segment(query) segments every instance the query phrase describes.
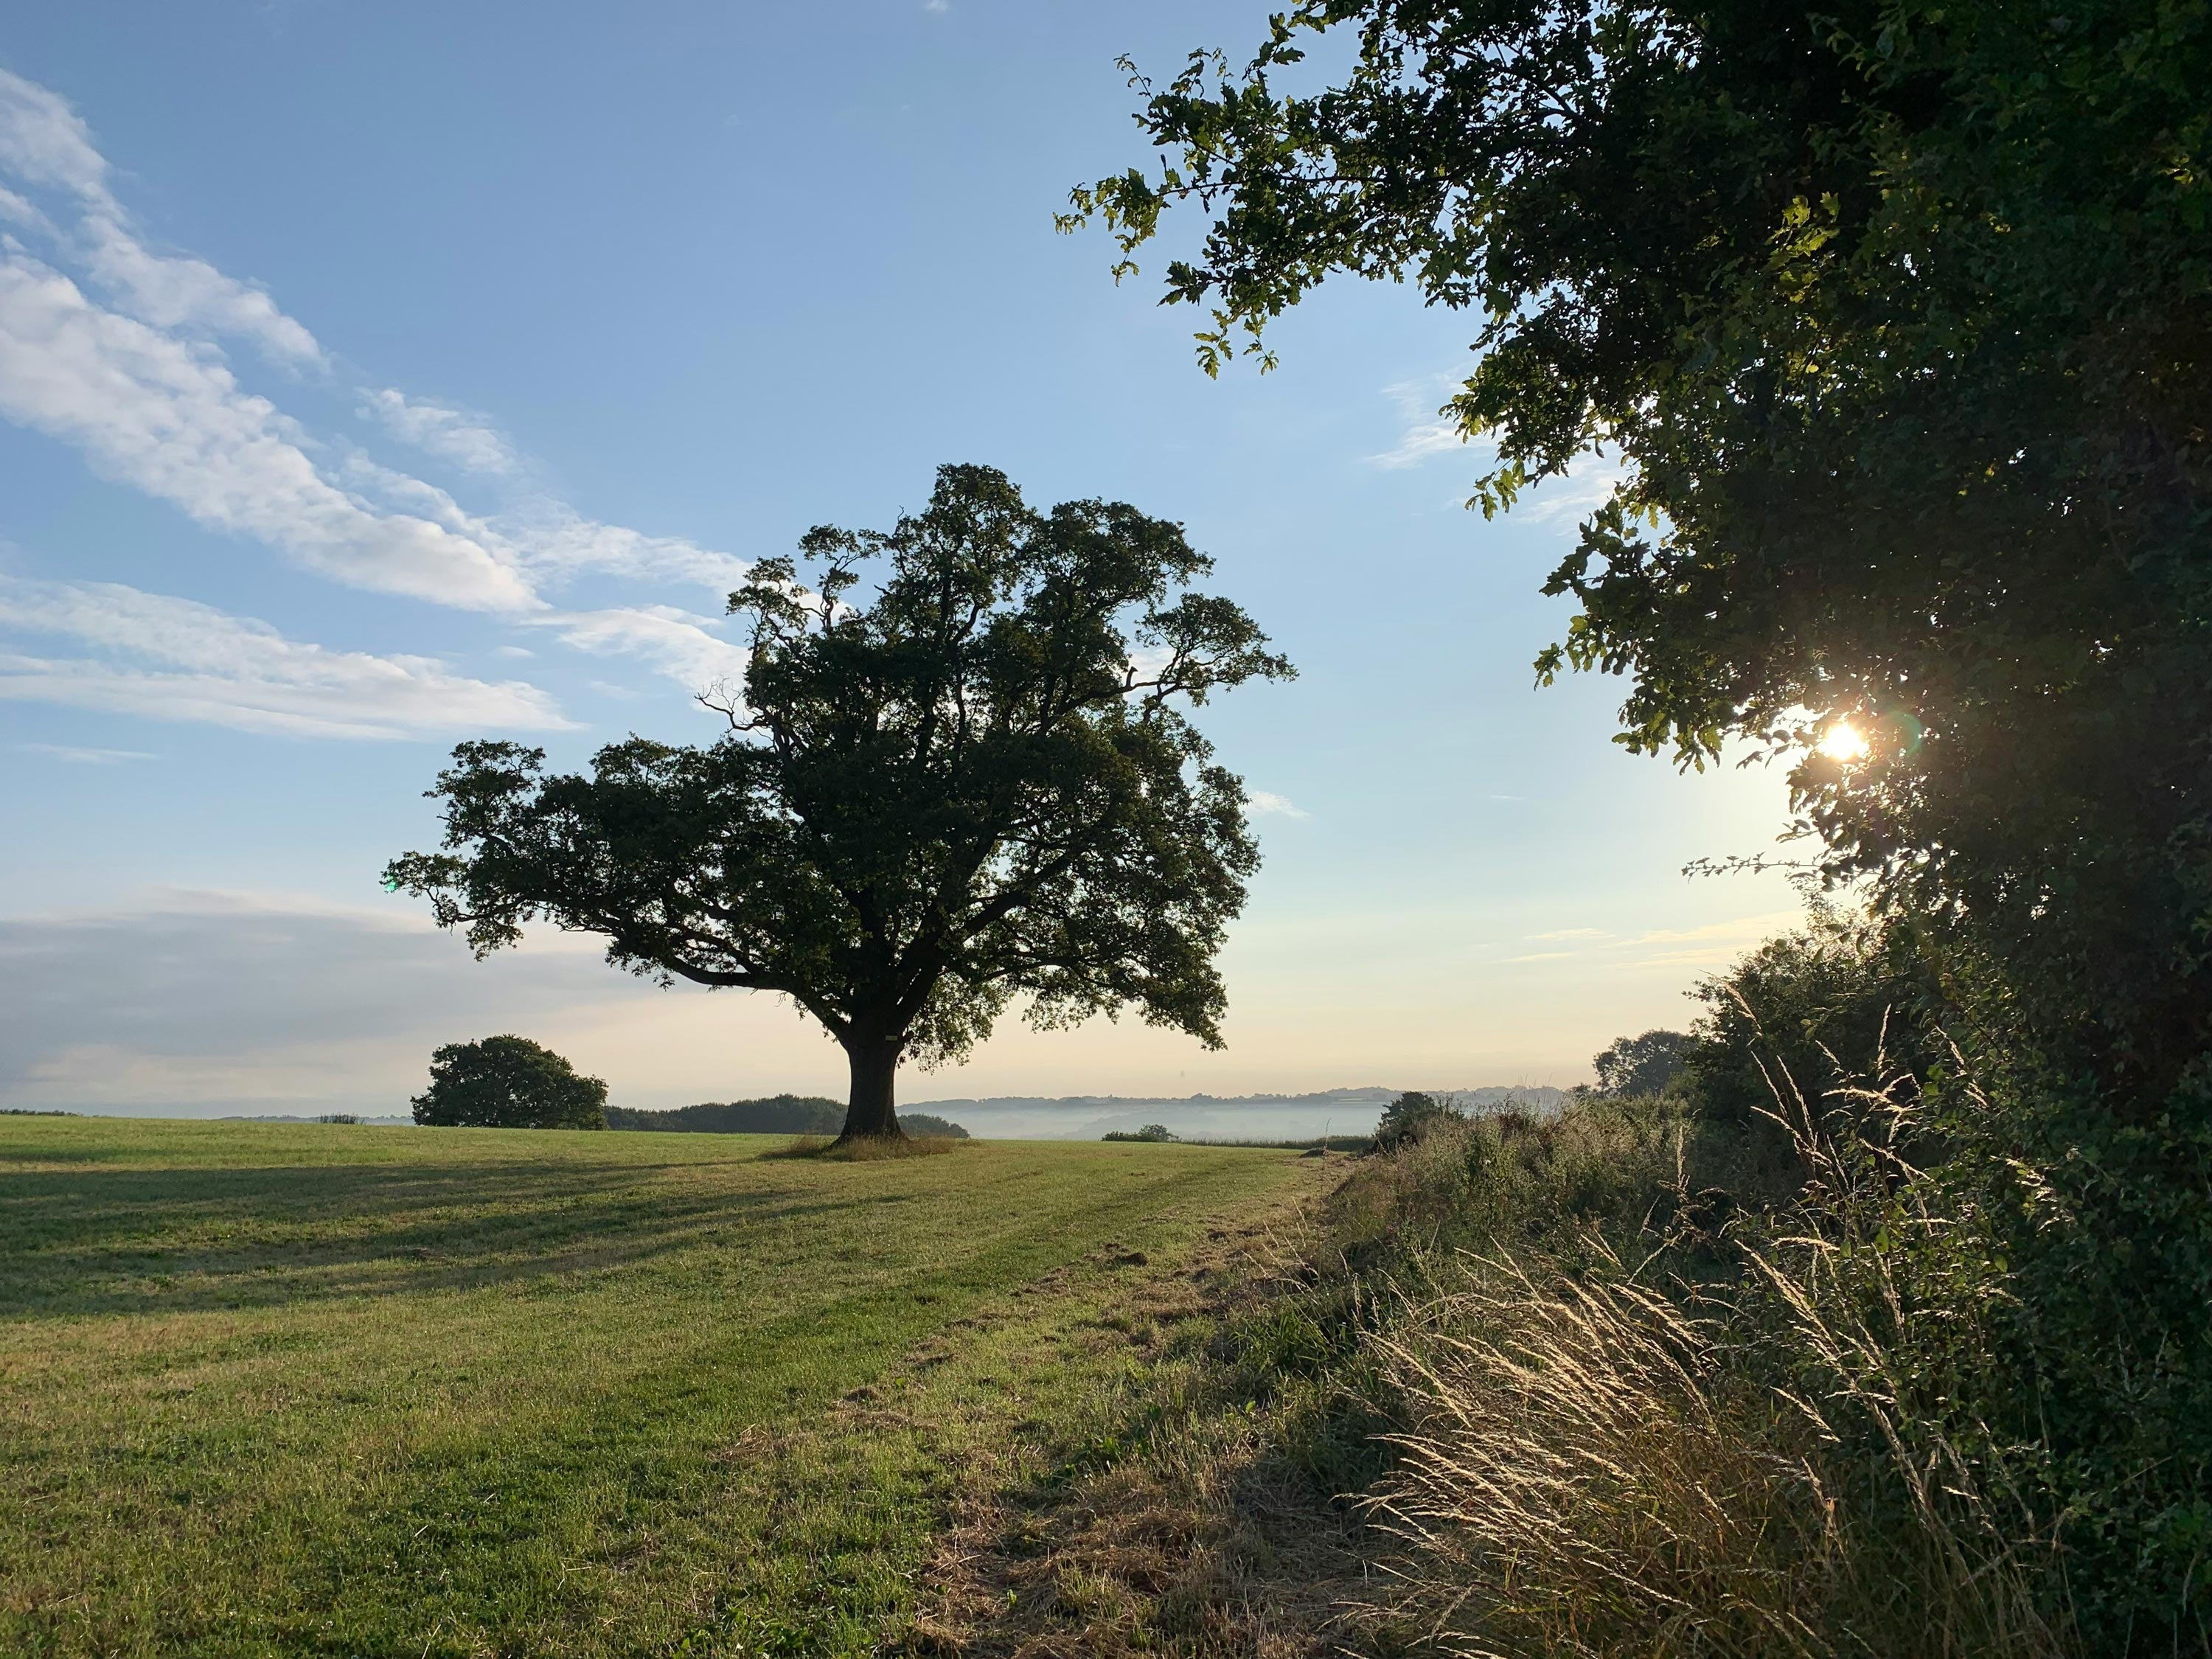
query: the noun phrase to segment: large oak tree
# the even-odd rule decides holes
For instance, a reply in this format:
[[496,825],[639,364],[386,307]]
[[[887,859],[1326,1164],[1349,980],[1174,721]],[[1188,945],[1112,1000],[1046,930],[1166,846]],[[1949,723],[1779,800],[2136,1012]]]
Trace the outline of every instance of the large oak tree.
[[933,1063],[966,1052],[1016,996],[1040,1027],[1127,1009],[1218,1048],[1225,993],[1213,960],[1258,860],[1240,779],[1219,765],[1188,713],[1220,689],[1293,672],[1235,604],[1187,590],[1212,568],[1175,524],[1097,500],[1034,511],[1002,473],[981,466],[945,466],[927,508],[882,532],[817,527],[802,541],[803,561],[763,559],[730,604],[751,623],[744,684],[707,696],[731,729],[709,746],[673,745],[635,737],[599,750],[589,775],[547,775],[543,752],[499,741],[462,744],[431,793],[445,802],[445,850],[395,860],[387,884],[430,898],[440,925],[464,928],[479,954],[514,943],[532,920],[605,937],[610,961],[645,976],[788,995],[846,1049],[852,1077],[845,1137],[897,1136],[894,1077],[902,1059]]

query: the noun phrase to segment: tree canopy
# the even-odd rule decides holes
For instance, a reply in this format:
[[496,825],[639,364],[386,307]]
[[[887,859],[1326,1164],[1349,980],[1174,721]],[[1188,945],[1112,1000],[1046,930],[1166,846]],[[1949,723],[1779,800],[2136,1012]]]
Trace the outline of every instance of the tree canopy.
[[512,1034],[441,1046],[432,1055],[429,1087],[411,1102],[415,1122],[424,1126],[605,1129],[608,1086],[604,1080],[579,1074],[568,1060],[533,1041]]
[[445,803],[445,850],[395,860],[387,883],[430,899],[439,925],[464,928],[479,954],[514,943],[532,920],[605,937],[610,962],[649,977],[786,994],[847,1049],[853,1079],[845,1135],[897,1135],[892,1079],[902,1057],[930,1064],[966,1053],[1017,995],[1040,1028],[1124,1010],[1218,1048],[1226,993],[1212,961],[1259,860],[1239,778],[1222,766],[1188,714],[1218,690],[1293,671],[1237,605],[1188,589],[1212,568],[1175,524],[1095,499],[1037,511],[994,469],[942,467],[927,507],[882,532],[819,526],[803,538],[800,560],[763,559],[730,604],[750,625],[744,684],[708,696],[730,731],[705,747],[630,738],[600,750],[588,775],[546,773],[543,751],[501,742],[464,743],[431,793]]
[[702,1103],[669,1109],[609,1108],[609,1128],[629,1131],[817,1135],[835,1133],[842,1127],[846,1109],[842,1103],[825,1097],[786,1094],[757,1099],[720,1103]]
[[[1163,163],[1077,190],[1067,224],[1102,218],[1132,256],[1178,201],[1208,215],[1201,246],[1166,268],[1166,300],[1211,307],[1199,349],[1211,373],[1334,273],[1408,283],[1430,303],[1474,312],[1472,372],[1449,408],[1498,458],[1475,492],[1486,512],[1601,449],[1624,475],[1548,582],[1580,610],[1540,665],[1630,674],[1620,741],[1703,765],[1733,737],[1796,757],[1795,796],[1832,876],[1867,876],[1930,921],[1961,926],[2018,972],[2011,992],[2150,1091],[2170,1085],[2212,1036],[2212,25],[2203,7],[2149,0],[1664,3],[1612,0],[1307,0],[1276,17],[1248,69],[1200,52],[1139,116]],[[1318,41],[1343,68],[1331,84],[1303,58]]]
[[1660,1029],[1617,1039],[1593,1058],[1598,1088],[1603,1093],[1617,1096],[1654,1096],[1662,1093],[1683,1071],[1692,1039],[1687,1033]]

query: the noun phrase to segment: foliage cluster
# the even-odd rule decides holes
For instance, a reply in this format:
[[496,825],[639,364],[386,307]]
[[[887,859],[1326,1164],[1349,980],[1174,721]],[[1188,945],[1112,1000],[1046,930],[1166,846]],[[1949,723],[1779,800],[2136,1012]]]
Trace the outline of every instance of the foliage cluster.
[[1650,1030],[1638,1036],[1620,1037],[1594,1057],[1597,1091],[1612,1096],[1656,1096],[1665,1092],[1684,1072],[1686,1052],[1691,1041],[1687,1034],[1669,1030]]
[[605,1081],[578,1073],[568,1060],[530,1039],[508,1034],[442,1046],[433,1053],[428,1088],[411,1102],[414,1119],[419,1126],[598,1129],[607,1128]]
[[1133,1131],[1113,1131],[1106,1133],[1102,1138],[1104,1141],[1117,1142],[1164,1143],[1176,1141],[1178,1138],[1163,1124],[1146,1124]]
[[2074,1650],[2051,1532],[2031,1526],[1980,1444],[1960,1355],[1988,1325],[1950,1322],[1990,1303],[1953,1283],[1976,1270],[1973,1250],[1938,1225],[1870,1127],[1892,1113],[1844,1099],[1764,1127],[1710,1111],[1681,1090],[1661,1097],[1581,1095],[1551,1118],[1512,1112],[1444,1120],[1358,1162],[1329,1200],[1310,1266],[1232,1333],[1227,1357],[1255,1401],[1269,1402],[1282,1453],[1328,1491],[1354,1492],[1395,1589],[1362,1615],[1379,1632],[1432,1630],[1445,1650],[1495,1656],[1794,1655],[2057,1654]]

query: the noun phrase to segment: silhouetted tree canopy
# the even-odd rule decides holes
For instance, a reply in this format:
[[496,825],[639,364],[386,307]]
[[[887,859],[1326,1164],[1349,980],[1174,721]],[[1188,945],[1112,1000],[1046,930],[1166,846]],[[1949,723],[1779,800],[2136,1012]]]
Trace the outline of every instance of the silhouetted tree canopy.
[[511,1034],[442,1046],[433,1053],[428,1088],[411,1103],[415,1122],[425,1126],[605,1129],[607,1087],[604,1080],[579,1074],[568,1060],[531,1040]]
[[[966,1053],[1017,994],[1042,1028],[1125,1009],[1217,1048],[1225,993],[1212,961],[1258,860],[1240,779],[1220,765],[1186,712],[1219,690],[1292,672],[1237,605],[1187,589],[1212,568],[1175,524],[1098,500],[1032,510],[1003,474],[982,466],[945,466],[927,508],[882,532],[817,527],[801,544],[815,586],[787,558],[761,560],[730,607],[750,621],[750,657],[743,690],[708,699],[728,717],[729,735],[704,748],[631,738],[600,750],[588,775],[545,774],[544,752],[497,741],[462,744],[432,793],[446,803],[446,851],[395,860],[386,881],[431,899],[439,925],[464,927],[479,954],[514,943],[531,920],[606,937],[610,961],[647,976],[787,994],[840,1041],[852,1065],[846,1135],[897,1135],[892,1079],[902,1057],[933,1063]],[[872,598],[858,587],[871,564],[884,566]]]
[[1663,1092],[1683,1070],[1692,1039],[1687,1033],[1656,1029],[1638,1036],[1620,1037],[1593,1058],[1599,1091],[1614,1096],[1655,1096]]
[[787,1093],[763,1098],[722,1103],[704,1103],[662,1110],[617,1108],[608,1109],[609,1127],[618,1130],[736,1133],[835,1134],[842,1126],[846,1109],[842,1103],[825,1097],[794,1096]]
[[[2212,25],[2203,9],[2150,0],[1662,3],[1611,0],[1305,0],[1277,17],[1248,70],[1201,52],[1139,117],[1163,162],[1077,191],[1068,224],[1099,216],[1133,253],[1176,201],[1207,214],[1202,245],[1166,268],[1166,299],[1212,308],[1200,352],[1210,373],[1332,274],[1407,282],[1428,302],[1474,313],[1472,371],[1449,412],[1497,447],[1476,499],[1489,512],[1599,450],[1622,474],[1547,586],[1579,604],[1565,640],[1539,663],[1632,675],[1620,741],[1703,765],[1732,737],[1796,755],[1795,798],[1834,876],[1860,875],[2007,962],[2023,1012],[2153,1091],[2170,1085],[2212,1036]],[[1863,760],[1807,747],[1843,723],[1866,742]],[[1301,62],[1322,41],[1334,75]]]

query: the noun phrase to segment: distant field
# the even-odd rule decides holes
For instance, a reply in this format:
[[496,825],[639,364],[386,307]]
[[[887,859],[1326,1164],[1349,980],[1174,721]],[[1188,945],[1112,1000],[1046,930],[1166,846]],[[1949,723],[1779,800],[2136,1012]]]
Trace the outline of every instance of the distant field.
[[1121,1407],[1137,1372],[1125,1321],[1101,1315],[1117,1282],[1163,1269],[1215,1224],[1249,1225],[1312,1187],[1312,1168],[1282,1152],[1167,1146],[966,1144],[952,1155],[863,1165],[762,1159],[775,1139],[0,1117],[0,1652],[13,1654],[476,1656],[860,1651],[905,1601],[941,1504],[971,1462],[1053,1457]]

